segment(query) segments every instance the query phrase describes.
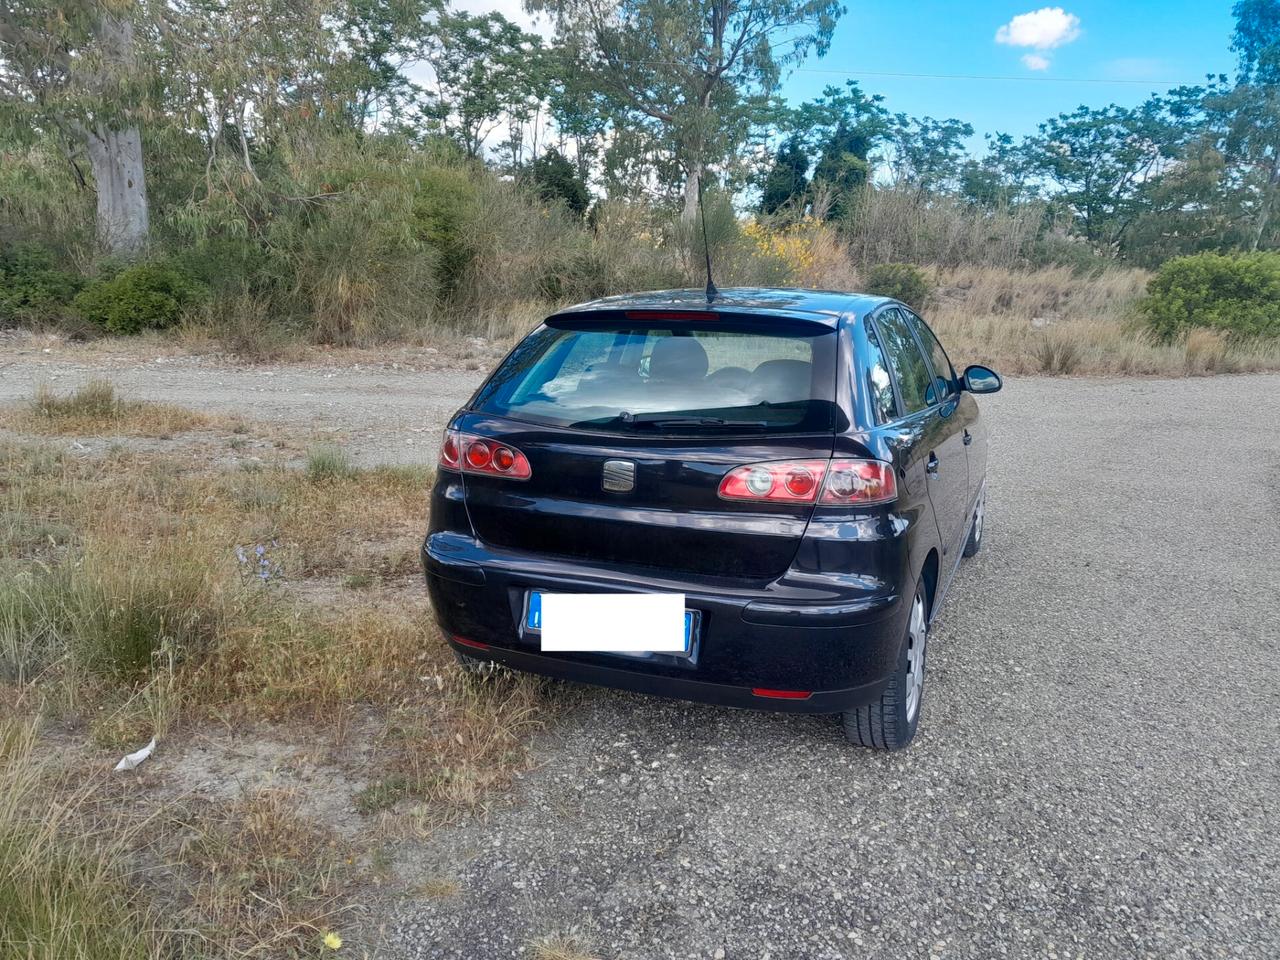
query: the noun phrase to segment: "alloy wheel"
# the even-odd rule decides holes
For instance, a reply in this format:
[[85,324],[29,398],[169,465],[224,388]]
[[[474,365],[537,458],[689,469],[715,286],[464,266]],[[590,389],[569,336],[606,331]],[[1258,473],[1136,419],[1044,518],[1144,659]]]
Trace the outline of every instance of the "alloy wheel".
[[927,640],[927,630],[924,599],[922,595],[917,594],[912,607],[907,637],[906,711],[908,723],[914,719],[919,709],[924,684],[925,652]]

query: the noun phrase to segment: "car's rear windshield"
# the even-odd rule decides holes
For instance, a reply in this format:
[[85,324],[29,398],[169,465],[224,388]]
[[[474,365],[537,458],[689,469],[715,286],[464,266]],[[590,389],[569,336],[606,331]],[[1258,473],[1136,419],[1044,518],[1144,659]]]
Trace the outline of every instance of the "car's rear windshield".
[[738,328],[640,325],[623,321],[615,325],[548,326],[539,329],[522,342],[482,389],[472,409],[497,415],[558,426],[623,433],[647,431],[661,434],[814,432],[832,430],[836,332],[812,326]]

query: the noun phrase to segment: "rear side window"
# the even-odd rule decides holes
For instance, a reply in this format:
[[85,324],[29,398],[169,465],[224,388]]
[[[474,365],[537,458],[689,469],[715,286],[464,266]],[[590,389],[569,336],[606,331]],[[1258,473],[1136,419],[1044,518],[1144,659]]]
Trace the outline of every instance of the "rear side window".
[[875,324],[880,336],[880,341],[893,372],[905,416],[914,413],[929,405],[926,397],[930,390],[931,375],[904,315],[895,308],[890,308],[875,316]]
[[920,340],[929,355],[933,371],[934,379],[926,395],[926,399],[930,405],[943,401],[959,392],[954,370],[944,349],[932,331],[922,319],[912,313],[911,318]]
[[477,396],[473,410],[560,426],[616,432],[734,432],[825,431],[833,428],[835,332],[811,327],[752,329],[658,327],[628,323],[605,327],[599,321],[573,326],[542,327],[522,342]]
[[867,325],[867,333],[870,350],[867,374],[869,396],[877,423],[884,424],[896,419],[898,415],[892,381],[882,347],[879,342],[874,327]]

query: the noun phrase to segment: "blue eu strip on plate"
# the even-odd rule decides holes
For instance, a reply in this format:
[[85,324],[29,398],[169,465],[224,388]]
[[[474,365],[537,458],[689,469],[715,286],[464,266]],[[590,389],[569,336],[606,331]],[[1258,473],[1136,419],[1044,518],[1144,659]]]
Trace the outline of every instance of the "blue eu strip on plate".
[[[525,629],[530,632],[540,632],[542,628],[542,591],[529,591],[527,599],[526,608]],[[697,621],[696,611],[685,610],[684,619],[684,653],[689,654]]]

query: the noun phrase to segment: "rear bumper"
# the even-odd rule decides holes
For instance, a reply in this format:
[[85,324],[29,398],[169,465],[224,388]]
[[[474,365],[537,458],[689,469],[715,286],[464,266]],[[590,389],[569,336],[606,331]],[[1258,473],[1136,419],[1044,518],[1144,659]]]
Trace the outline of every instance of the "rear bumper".
[[[908,606],[896,595],[834,594],[827,588],[820,602],[805,597],[802,590],[777,589],[777,584],[759,589],[675,581],[623,571],[602,570],[542,557],[494,550],[456,533],[436,532],[423,543],[422,561],[435,613],[443,633],[458,652],[537,674],[651,694],[722,705],[789,712],[829,713],[842,711],[878,699],[896,666]],[[657,654],[638,658],[606,654],[541,653],[537,635],[527,636],[522,628],[525,595],[529,589],[566,592],[684,592],[687,606],[702,613],[699,633],[690,658]],[[809,692],[804,699],[776,699],[752,693],[758,689]]]
[[742,708],[797,713],[838,713],[878,699],[888,682],[887,678],[863,686],[836,690],[811,691],[805,699],[786,699],[757,696],[750,688],[695,679],[686,679],[574,660],[567,655],[548,655],[496,647],[481,650],[468,645],[460,645],[449,638],[450,646],[468,657],[496,662],[517,670],[555,678],[689,701]]

